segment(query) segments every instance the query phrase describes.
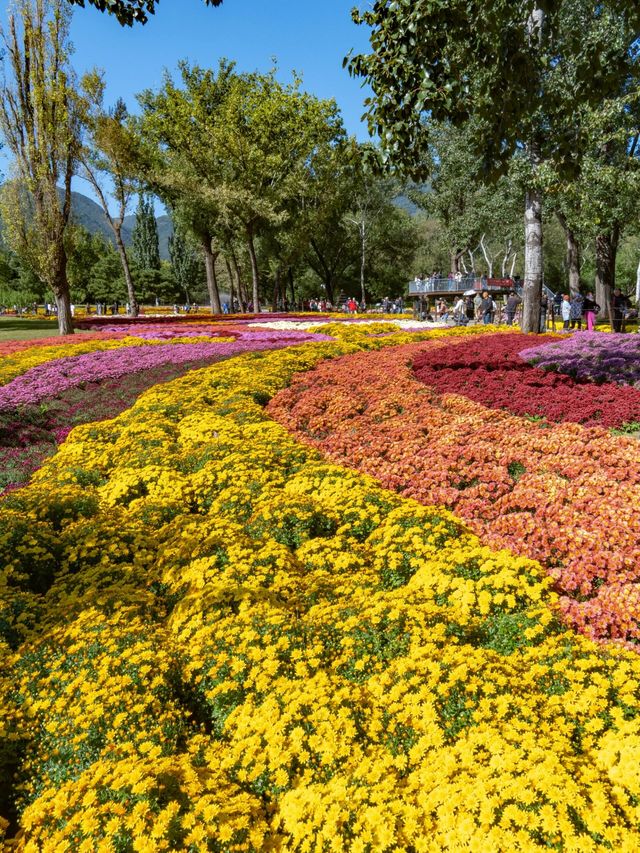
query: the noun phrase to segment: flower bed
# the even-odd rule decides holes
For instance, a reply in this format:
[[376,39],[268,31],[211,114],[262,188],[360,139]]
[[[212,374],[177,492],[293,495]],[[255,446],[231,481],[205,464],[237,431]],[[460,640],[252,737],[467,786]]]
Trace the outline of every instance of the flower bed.
[[[567,351],[567,364],[575,362],[576,347],[572,344],[573,339],[565,339],[522,350],[525,340],[521,334],[504,334],[487,338],[479,337],[458,345],[435,351],[426,350],[415,358],[414,369],[419,380],[442,394],[461,394],[487,407],[507,410],[514,414],[545,419],[555,422],[573,422],[610,428],[640,421],[640,389],[624,388],[612,383],[595,385],[589,380],[589,366],[576,377],[540,369],[545,364],[560,362],[561,358],[550,354],[567,350],[573,353],[571,362]],[[598,335],[610,341],[620,341],[619,336]],[[594,333],[585,333],[591,339]]]
[[55,449],[75,424],[112,417],[131,404],[142,390],[196,368],[244,352],[278,348],[313,340],[325,340],[328,336],[294,331],[285,333],[229,327],[232,336],[217,337],[214,329],[168,326],[159,330],[140,326],[141,336],[129,337],[125,331],[119,333],[116,340],[84,341],[80,344],[52,346],[33,346],[31,350],[5,360],[0,367],[0,374],[9,380],[0,391],[0,492],[21,485]]
[[528,348],[521,352],[521,357],[542,369],[568,375],[579,380],[599,383],[606,382],[613,382],[625,385],[640,385],[640,337],[635,335],[613,336],[605,333],[576,332],[569,338],[540,347]]
[[[637,823],[640,659],[622,648],[603,648],[565,629],[555,617],[557,603],[549,580],[535,562],[486,547],[449,513],[395,495],[364,475],[329,464],[270,419],[262,405],[298,373],[311,385],[325,358],[352,353],[341,365],[372,359],[368,378],[392,364],[394,339],[348,335],[349,340],[241,356],[149,390],[114,421],[77,427],[29,485],[0,504],[4,610],[0,621],[7,663],[0,673],[0,751],[3,766],[16,773],[18,850],[313,850],[576,849],[634,849],[640,842]],[[400,385],[392,400],[379,403],[381,423],[406,402]],[[352,398],[360,399],[362,376],[356,370],[349,384]],[[346,394],[333,413],[353,413]]]
[[385,486],[429,505],[442,504],[470,523],[482,541],[540,561],[557,583],[562,611],[570,624],[591,637],[636,642],[640,639],[640,605],[638,525],[640,470],[637,441],[609,435],[603,428],[586,429],[575,424],[539,424],[501,411],[491,410],[459,394],[436,395],[413,375],[411,363],[455,359],[452,350],[459,349],[461,362],[472,346],[482,353],[492,348],[499,364],[502,345],[510,347],[509,336],[492,336],[471,343],[464,338],[454,346],[423,344],[371,354],[357,354],[319,366],[313,373],[295,377],[290,388],[281,392],[270,404],[268,412],[303,440],[336,461],[375,476]]
[[104,379],[95,383],[82,383],[33,406],[24,406],[0,413],[0,492],[23,485],[48,457],[52,455],[75,425],[112,418],[133,404],[139,394],[158,383],[169,381],[193,369],[197,369],[220,359],[210,357],[200,362],[167,363],[114,379]]
[[[115,378],[168,363],[178,364],[218,357],[228,357],[244,352],[284,347],[315,339],[322,340],[327,336],[298,332],[258,332],[244,333],[236,340],[201,342],[197,336],[190,339],[176,338],[170,341],[127,338],[117,341],[93,344],[93,351],[64,356],[60,350],[56,350],[57,357],[29,368],[0,388],[0,411],[24,404],[33,404],[82,383]],[[4,375],[10,375],[11,369],[16,370],[28,364],[26,354],[19,365],[5,368]]]
[[264,318],[289,320],[298,317],[304,318],[329,316],[317,312],[290,314],[286,313],[252,314],[227,314],[213,315],[207,312],[183,314],[165,314],[149,312],[149,314],[141,314],[137,317],[133,318],[126,315],[114,316],[108,315],[86,317],[75,324],[78,329],[98,329],[108,325],[118,325],[130,326],[143,325],[151,322],[155,324],[187,324],[195,322],[220,323],[235,323],[255,319]]

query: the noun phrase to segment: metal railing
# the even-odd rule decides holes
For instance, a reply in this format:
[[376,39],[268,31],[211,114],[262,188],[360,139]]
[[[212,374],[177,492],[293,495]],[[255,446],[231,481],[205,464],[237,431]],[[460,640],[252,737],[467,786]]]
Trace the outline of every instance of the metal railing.
[[512,279],[484,279],[468,275],[460,278],[438,277],[432,277],[422,280],[415,280],[409,283],[408,290],[409,294],[422,294],[452,292],[458,292],[472,289],[479,292],[486,288],[493,290],[507,290],[515,286]]
[[[492,291],[507,291],[514,288],[521,296],[522,292],[522,281],[515,282],[511,278],[502,279],[494,278],[484,279],[473,276],[464,276],[458,279],[446,277],[432,277],[422,280],[410,282],[408,288],[409,294],[445,293],[449,292],[456,293],[467,290],[481,292],[485,289]],[[543,292],[547,297],[550,303],[554,301],[556,294],[547,285],[543,284]]]

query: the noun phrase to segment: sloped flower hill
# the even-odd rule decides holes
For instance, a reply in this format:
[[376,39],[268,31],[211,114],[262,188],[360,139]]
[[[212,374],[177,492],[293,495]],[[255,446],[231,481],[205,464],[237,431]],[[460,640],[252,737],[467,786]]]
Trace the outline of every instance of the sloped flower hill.
[[[333,339],[299,339],[276,351],[245,352],[149,388],[115,418],[76,426],[26,486],[7,495],[0,504],[0,654],[0,795],[8,848],[23,851],[244,851],[636,850],[639,844],[640,666],[631,629],[617,642],[596,641],[569,626],[561,575],[526,555],[526,536],[505,550],[489,524],[477,536],[470,525],[531,473],[529,516],[538,518],[538,491],[561,462],[560,482],[584,475],[574,492],[586,502],[602,453],[618,453],[605,473],[610,482],[621,464],[634,474],[630,438],[612,436],[601,427],[534,422],[426,387],[411,372],[421,357],[503,338],[460,330],[425,335],[389,334],[390,327],[332,324],[316,331]],[[454,449],[473,434],[476,448],[450,481]],[[474,512],[448,498],[472,489]],[[28,372],[13,365],[3,375],[6,388]],[[61,360],[32,353],[29,369]],[[569,436],[578,448],[568,463],[561,452]],[[600,590],[625,572],[615,561]],[[619,511],[629,495],[615,494]],[[633,583],[630,561],[623,582]]]
[[[555,580],[563,614],[574,627],[591,637],[636,642],[640,639],[640,606],[638,516],[640,508],[640,457],[637,440],[572,422],[576,419],[616,427],[640,420],[640,390],[612,384],[595,385],[529,366],[518,354],[525,339],[521,335],[501,334],[464,339],[454,344],[400,347],[374,354],[358,354],[321,365],[313,374],[298,377],[269,405],[269,412],[302,439],[335,461],[375,475],[385,486],[427,504],[442,504],[469,523],[482,541],[540,561]],[[572,346],[570,339],[554,346]]]
[[78,341],[76,336],[54,339],[27,348],[22,341],[5,343],[0,369],[0,470],[0,491],[22,484],[76,424],[112,417],[127,408],[143,390],[197,368],[241,353],[281,348],[306,341],[325,339],[324,335],[313,335],[300,330],[276,331],[251,328],[247,325],[213,324],[209,321],[183,322],[144,323],[107,325],[103,322],[101,333],[84,336]]

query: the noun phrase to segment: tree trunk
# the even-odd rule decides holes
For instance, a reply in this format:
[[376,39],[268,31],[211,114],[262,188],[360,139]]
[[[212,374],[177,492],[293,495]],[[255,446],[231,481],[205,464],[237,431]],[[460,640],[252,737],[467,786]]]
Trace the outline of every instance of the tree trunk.
[[67,257],[65,248],[61,241],[56,248],[55,256],[53,264],[53,275],[50,284],[53,291],[57,308],[57,314],[59,333],[60,335],[74,334],[73,320],[70,307],[71,301],[66,269],[67,269]]
[[640,261],[637,268],[636,277],[636,290],[635,294],[636,308],[640,303]]
[[293,271],[291,266],[289,266],[288,271],[288,277],[290,289],[291,301],[291,309],[295,311],[296,310],[296,306],[295,289]]
[[229,307],[230,313],[234,313],[234,302],[235,296],[234,285],[234,281],[230,263],[226,255],[225,254],[224,260],[229,280],[229,288],[230,292],[229,301]]
[[556,212],[556,216],[564,231],[566,240],[566,264],[568,272],[570,294],[572,298],[579,293],[580,287],[580,270],[581,256],[580,247],[575,234],[570,227],[564,215],[560,212]]
[[68,291],[55,293],[55,300],[57,308],[57,314],[59,333],[61,335],[74,334],[74,329],[70,306],[70,296]]
[[362,304],[366,305],[365,280],[366,248],[366,241],[365,224],[363,220],[359,225],[361,244],[361,252],[360,275],[361,299]]
[[251,262],[252,278],[252,291],[253,313],[260,313],[259,294],[259,272],[253,237],[253,231],[249,227],[247,230],[247,246]]
[[136,296],[125,246],[121,236],[121,224],[112,223],[117,249],[120,257],[127,289],[129,305],[129,317],[137,317],[139,313],[139,307]]
[[[506,278],[506,270],[507,264],[512,253],[512,240],[508,239],[506,243],[505,248],[502,259],[501,266],[501,278]],[[490,274],[489,277],[493,277]]]
[[274,284],[273,295],[272,310],[275,314],[278,310],[278,304],[280,297],[280,270],[281,269],[277,268],[274,277]]
[[460,258],[462,257],[462,253],[455,250],[450,252],[450,272],[454,275],[460,271]]
[[522,331],[529,333],[540,333],[540,311],[542,291],[543,261],[542,210],[542,200],[541,193],[537,190],[531,190],[526,193],[525,206],[525,261],[523,295],[523,306]]
[[569,228],[566,232],[566,259],[569,281],[569,288],[571,299],[580,292],[580,268],[581,258],[580,247],[574,233]]
[[[483,254],[484,259],[487,266],[487,274],[488,278],[493,278],[493,257],[489,256],[487,248],[485,244],[485,235],[483,234],[480,240],[479,245]],[[475,263],[474,265],[474,275],[475,273]],[[504,260],[503,262],[503,269],[504,267]],[[503,275],[504,278],[504,272]]]
[[615,269],[619,229],[615,227],[610,233],[598,235],[596,239],[596,257],[595,300],[608,315],[611,323],[613,323],[612,297],[615,286]]
[[212,239],[211,235],[205,235],[201,237],[201,247],[204,255],[207,286],[210,302],[211,314],[222,314],[215,268],[215,263],[218,253],[212,252]]
[[233,269],[240,308],[243,314],[245,313],[247,304],[246,293],[242,282],[242,278],[240,269],[235,252],[232,247],[231,252],[231,260]]

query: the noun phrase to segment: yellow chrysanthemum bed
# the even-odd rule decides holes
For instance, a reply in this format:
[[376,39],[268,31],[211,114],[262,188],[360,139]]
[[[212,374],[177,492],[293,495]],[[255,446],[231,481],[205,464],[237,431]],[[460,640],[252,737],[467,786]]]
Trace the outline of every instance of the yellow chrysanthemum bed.
[[76,428],[28,487],[7,497],[0,506],[2,668],[0,682],[0,770],[8,848],[23,851],[397,851],[488,850],[635,851],[640,845],[640,658],[621,648],[599,646],[566,630],[558,620],[550,582],[536,563],[485,547],[450,513],[398,497],[367,477],[325,462],[265,415],[263,405],[299,371],[309,370],[323,358],[412,339],[406,335],[370,339],[363,328],[345,340],[241,357],[203,369],[147,392],[116,420]]

